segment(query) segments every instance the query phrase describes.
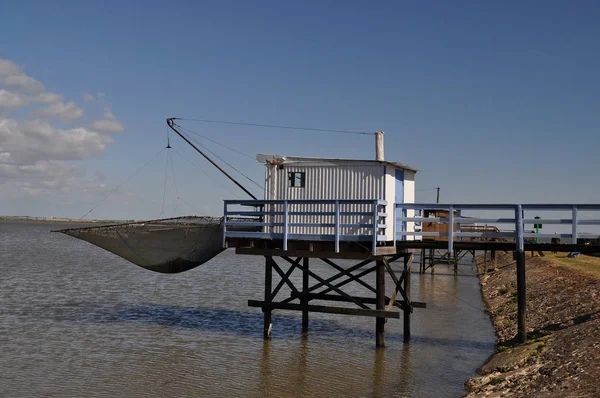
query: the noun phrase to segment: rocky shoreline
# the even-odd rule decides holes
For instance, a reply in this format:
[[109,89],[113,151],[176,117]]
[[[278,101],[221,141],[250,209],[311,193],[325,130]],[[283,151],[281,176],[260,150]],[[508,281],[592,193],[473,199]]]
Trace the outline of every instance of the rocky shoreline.
[[476,259],[486,310],[491,316],[497,335],[496,353],[478,370],[479,376],[471,379],[466,383],[467,397],[600,397],[600,279],[588,273],[559,265],[550,259],[527,256],[526,274],[527,294],[527,323],[528,343],[521,345],[516,343],[517,321],[516,282],[516,266],[511,253],[497,253],[495,263],[481,256]]

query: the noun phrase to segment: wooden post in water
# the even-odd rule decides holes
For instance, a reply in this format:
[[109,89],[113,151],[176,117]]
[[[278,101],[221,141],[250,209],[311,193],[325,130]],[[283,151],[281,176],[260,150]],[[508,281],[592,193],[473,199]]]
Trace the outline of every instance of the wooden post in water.
[[[385,310],[385,265],[383,260],[380,259],[376,260],[376,310]],[[385,318],[381,317],[376,317],[376,347],[385,347]]]
[[[302,300],[302,304],[305,306],[302,311],[302,333],[308,333],[309,316],[309,312],[307,308],[309,301],[308,294]],[[303,285],[302,289],[303,293],[307,292],[309,288],[309,258],[305,257],[303,260]]]
[[426,266],[425,260],[426,254],[426,250],[424,247],[422,250],[421,248],[420,265],[420,274],[424,274]]
[[517,246],[515,254],[517,266],[517,293],[518,315],[518,333],[517,335],[519,343],[525,343],[527,339],[526,320],[526,285],[525,262],[524,240],[523,236],[524,232],[523,223],[523,215],[522,206],[518,205],[515,211],[516,227],[516,242]]
[[456,250],[454,250],[452,254],[452,258],[454,274],[456,277],[458,274],[458,261],[459,252]]
[[431,269],[431,274],[434,274],[435,258],[435,249],[430,249],[429,252],[429,265]]
[[[271,304],[272,276],[272,272],[273,266],[272,264],[273,260],[271,256],[265,256],[265,284],[264,301],[266,305]],[[264,338],[268,340],[271,336],[272,323],[271,322],[271,315],[272,309],[267,306],[263,307],[264,319]]]
[[[403,288],[406,295],[407,300],[410,301],[410,290],[411,264],[408,262],[412,260],[413,256],[407,254],[404,258],[404,273]],[[403,326],[404,330],[404,342],[406,343],[410,341],[410,305],[405,299],[404,312],[404,322]]]
[[525,251],[517,251],[516,255],[517,263],[517,293],[518,315],[518,341],[521,343],[525,343],[527,339],[526,322],[526,288],[525,259]]

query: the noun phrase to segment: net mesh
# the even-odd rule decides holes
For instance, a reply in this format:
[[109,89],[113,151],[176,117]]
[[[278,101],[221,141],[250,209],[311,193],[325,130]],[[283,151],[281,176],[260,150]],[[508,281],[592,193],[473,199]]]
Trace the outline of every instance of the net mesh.
[[137,265],[150,270],[163,273],[174,273],[186,271],[206,262],[222,251],[223,218],[206,216],[186,216],[181,217],[153,220],[129,222],[67,229],[56,231],[88,242],[111,252]]

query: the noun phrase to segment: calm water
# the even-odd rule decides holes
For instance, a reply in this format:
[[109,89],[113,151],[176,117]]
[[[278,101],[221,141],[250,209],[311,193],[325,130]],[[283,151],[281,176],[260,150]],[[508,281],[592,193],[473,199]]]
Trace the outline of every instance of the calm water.
[[[0,397],[87,397],[100,396],[123,397],[294,397],[298,396],[399,397],[457,397],[464,393],[463,384],[493,351],[494,332],[487,317],[483,312],[478,281],[469,260],[460,266],[461,277],[454,277],[446,265],[437,266],[435,276],[412,274],[412,299],[428,302],[428,309],[415,309],[412,320],[413,339],[409,345],[402,344],[402,320],[388,320],[385,350],[374,348],[374,319],[312,313],[308,338],[301,338],[300,313],[276,311],[273,316],[273,340],[265,342],[262,338],[262,314],[260,309],[246,307],[248,299],[262,299],[263,262],[260,258],[236,256],[229,250],[205,265],[179,275],[161,275],[144,270],[87,243],[48,231],[69,226],[61,223],[0,222]],[[322,274],[334,274],[315,261],[312,266]],[[350,293],[365,294],[358,287]]]

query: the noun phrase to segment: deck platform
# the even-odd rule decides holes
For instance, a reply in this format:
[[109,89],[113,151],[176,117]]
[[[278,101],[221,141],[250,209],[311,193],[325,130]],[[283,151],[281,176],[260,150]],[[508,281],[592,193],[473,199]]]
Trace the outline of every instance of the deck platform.
[[[225,201],[223,247],[235,249],[237,254],[265,256],[265,285],[264,300],[249,300],[249,306],[261,308],[264,314],[264,338],[270,338],[272,329],[272,310],[302,311],[302,330],[307,333],[309,312],[376,317],[376,347],[385,346],[384,329],[386,319],[401,318],[399,310],[403,313],[405,342],[410,341],[410,316],[415,308],[426,308],[426,304],[412,301],[410,295],[411,265],[416,251],[421,251],[421,270],[425,270],[424,251],[447,250],[447,261],[454,261],[455,267],[459,258],[467,252],[489,251],[494,259],[496,251],[513,251],[516,259],[518,322],[518,341],[525,342],[527,337],[526,320],[525,251],[551,251],[589,253],[600,253],[600,234],[582,232],[581,228],[594,228],[600,225],[600,218],[581,218],[580,213],[600,212],[600,205],[488,205],[397,204],[390,206],[383,200],[285,200],[281,201]],[[553,225],[569,225],[570,233],[551,234],[527,233],[525,225],[542,223]],[[526,218],[525,211],[568,211],[571,217],[554,219]],[[408,223],[416,225],[423,222],[447,223],[446,232],[424,232],[407,227]],[[322,277],[310,268],[310,259],[318,259],[338,272],[332,276]],[[511,217],[467,217],[464,212],[474,210],[511,212]],[[350,295],[342,288],[350,283],[358,284],[372,293],[373,297]],[[422,218],[419,213],[426,209],[439,209],[447,212],[448,217]],[[356,307],[317,305],[313,301],[351,303]],[[290,277],[295,272],[302,273],[302,286],[296,286]],[[359,261],[351,266],[342,266],[334,261],[339,259]],[[390,264],[401,259],[403,263],[402,272],[395,271]],[[387,297],[385,287],[388,276],[393,285],[392,295]],[[364,277],[375,272],[375,285],[370,285]],[[502,230],[495,225],[512,224],[514,229]],[[273,271],[280,276],[277,285],[273,287]],[[540,242],[540,239],[551,239],[552,243]],[[286,296],[282,289],[285,285],[289,292]],[[305,211],[299,206],[309,207],[310,211]],[[482,229],[477,223],[486,223]],[[254,207],[248,211],[242,207]]]

